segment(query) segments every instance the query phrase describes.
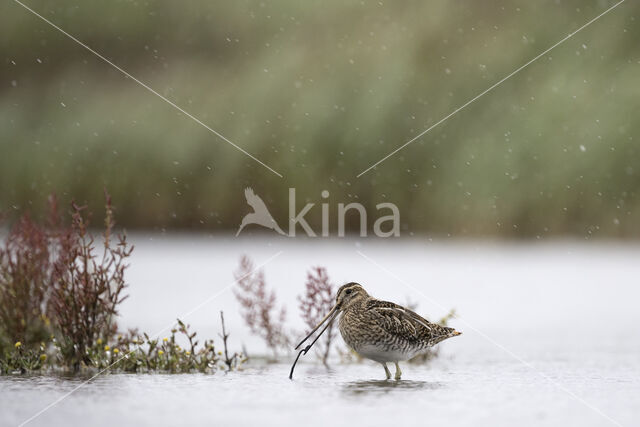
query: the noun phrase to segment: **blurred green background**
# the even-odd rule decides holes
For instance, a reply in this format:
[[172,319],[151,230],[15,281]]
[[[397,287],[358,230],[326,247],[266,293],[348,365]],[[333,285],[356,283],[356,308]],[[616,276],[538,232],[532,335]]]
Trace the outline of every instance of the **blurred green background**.
[[[298,203],[321,202],[320,191],[328,189],[334,230],[338,202],[358,201],[366,206],[374,222],[377,202],[394,202],[400,207],[403,235],[533,237],[640,237],[640,13],[640,3],[626,2],[393,157],[358,179],[357,174],[612,5],[613,1],[284,1],[25,1],[25,3],[284,175],[282,179],[227,144],[11,0],[0,3],[0,210],[13,216],[28,210],[38,215],[52,190],[66,203],[74,198],[101,210],[103,185],[113,194],[119,224],[131,228],[166,230],[235,230],[248,209],[242,191],[249,185],[265,200],[276,220],[286,225],[289,186],[297,189]],[[319,206],[306,217],[317,230],[321,227]],[[357,230],[354,216],[347,224]]]

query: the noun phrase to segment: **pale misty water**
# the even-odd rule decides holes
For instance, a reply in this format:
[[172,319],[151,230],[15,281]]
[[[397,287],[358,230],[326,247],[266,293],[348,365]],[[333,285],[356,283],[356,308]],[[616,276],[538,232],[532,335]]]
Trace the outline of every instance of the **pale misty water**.
[[[436,243],[417,241],[250,239],[134,236],[136,250],[129,275],[131,296],[122,307],[122,327],[137,326],[151,333],[159,332],[199,304],[206,303],[184,319],[203,336],[218,338],[220,309],[224,309],[231,335],[231,349],[246,348],[250,355],[265,353],[263,345],[246,331],[230,288],[240,253],[248,253],[258,264],[283,251],[264,267],[268,284],[277,290],[280,302],[287,305],[291,328],[303,329],[297,313],[296,296],[301,293],[308,266],[325,265],[335,282],[360,281],[374,296],[402,303],[416,301],[419,312],[434,320],[455,307],[461,318],[451,323],[465,334],[442,344],[441,356],[426,366],[403,365],[403,381],[383,381],[384,370],[374,363],[352,364],[334,363],[331,372],[318,365],[310,353],[297,368],[294,382],[287,379],[290,364],[248,364],[244,371],[227,374],[141,375],[109,374],[99,377],[32,421],[29,425],[57,426],[70,425],[270,425],[425,424],[454,426],[571,425],[640,425],[640,313],[639,309],[640,246],[597,243],[512,244],[486,243]],[[81,383],[82,378],[68,378],[4,376],[0,378],[0,424],[17,425]],[[386,271],[366,260],[361,253],[383,266]]]

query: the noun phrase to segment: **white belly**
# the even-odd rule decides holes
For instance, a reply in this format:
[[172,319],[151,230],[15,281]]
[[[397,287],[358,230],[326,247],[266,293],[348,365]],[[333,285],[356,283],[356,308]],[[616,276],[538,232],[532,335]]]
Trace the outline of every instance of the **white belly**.
[[364,345],[359,348],[354,350],[363,357],[369,359],[382,363],[392,362],[403,361],[407,360],[411,358],[415,355],[413,352],[406,353],[401,351],[395,350],[386,351],[382,348],[374,345]]

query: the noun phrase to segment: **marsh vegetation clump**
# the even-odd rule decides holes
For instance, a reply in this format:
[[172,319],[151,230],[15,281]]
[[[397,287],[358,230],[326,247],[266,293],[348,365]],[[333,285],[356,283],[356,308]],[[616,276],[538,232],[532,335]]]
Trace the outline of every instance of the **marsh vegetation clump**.
[[[0,360],[0,374],[23,373],[46,370],[51,371],[77,371],[84,369],[99,371],[110,369],[121,372],[138,373],[155,372],[178,373],[200,372],[205,373],[213,373],[219,370],[237,370],[247,359],[240,353],[230,353],[224,341],[222,349],[216,348],[212,339],[206,340],[200,345],[196,338],[196,332],[192,332],[187,325],[178,319],[177,324],[166,337],[151,337],[146,333],[139,334],[136,330],[121,334],[117,334],[109,340],[98,338],[87,347],[81,365],[69,365],[64,346],[53,337],[36,347],[30,348],[17,341],[10,349],[5,349]],[[183,346],[178,343],[182,341],[188,343]]]
[[[11,227],[0,249],[0,373],[21,373],[46,370],[77,372],[84,369],[102,370],[108,368],[129,372],[211,372],[236,369],[246,360],[242,354],[230,352],[227,346],[229,335],[223,326],[222,340],[223,348],[216,348],[212,339],[204,340],[201,345],[187,324],[178,319],[169,336],[162,338],[133,330],[120,332],[117,324],[118,308],[127,297],[124,292],[127,286],[125,274],[133,247],[128,242],[125,234],[114,234],[115,223],[110,195],[105,191],[104,233],[97,237],[89,230],[90,215],[85,205],[71,204],[70,225],[63,227],[55,196],[49,197],[49,214],[45,223],[39,224],[26,213]],[[183,348],[179,342],[187,343]]]
[[0,250],[0,354],[18,342],[21,349],[34,347],[49,337],[48,303],[50,296],[50,286],[53,266],[51,248],[52,237],[47,229],[34,222],[29,215],[25,214],[11,228]]
[[[305,293],[298,297],[301,316],[307,327],[305,334],[311,331],[331,309],[335,302],[335,287],[330,281],[327,271],[325,267],[313,267],[307,273],[307,279],[305,283]],[[330,352],[337,334],[336,322],[332,322],[327,329],[323,339],[318,341],[316,344],[318,348],[316,353],[324,365],[328,366]]]
[[266,283],[263,270],[256,270],[253,263],[246,255],[240,258],[240,265],[234,273],[236,284],[234,293],[240,305],[241,314],[251,333],[262,338],[266,345],[277,359],[279,349],[287,351],[291,341],[285,329],[286,315],[286,310],[284,306],[278,308],[275,290],[268,290]]
[[113,235],[114,221],[110,195],[105,192],[105,209],[104,230],[100,252],[96,251],[96,239],[88,230],[89,222],[85,207],[72,202],[71,226],[60,232],[56,240],[57,256],[53,264],[49,304],[50,315],[56,327],[55,334],[65,364],[78,369],[81,363],[88,365],[93,363],[88,350],[99,337],[109,342],[115,335],[117,331],[116,317],[118,313],[117,308],[127,297],[123,292],[127,286],[124,275],[133,247],[128,242],[125,234]]

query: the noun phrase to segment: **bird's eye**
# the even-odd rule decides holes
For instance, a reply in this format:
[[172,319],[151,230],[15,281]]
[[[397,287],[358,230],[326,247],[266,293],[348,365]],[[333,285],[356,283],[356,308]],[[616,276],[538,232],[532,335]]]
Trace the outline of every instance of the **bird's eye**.
[[351,289],[347,289],[345,292],[346,295],[347,293],[347,295],[352,293],[352,290]]

